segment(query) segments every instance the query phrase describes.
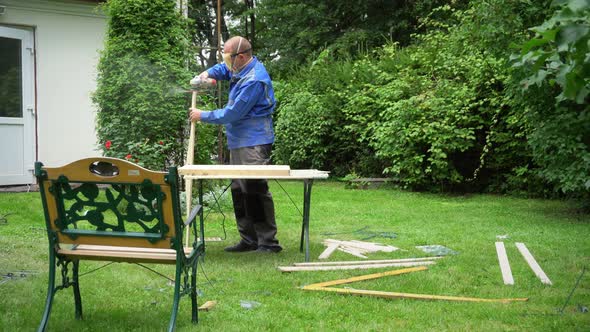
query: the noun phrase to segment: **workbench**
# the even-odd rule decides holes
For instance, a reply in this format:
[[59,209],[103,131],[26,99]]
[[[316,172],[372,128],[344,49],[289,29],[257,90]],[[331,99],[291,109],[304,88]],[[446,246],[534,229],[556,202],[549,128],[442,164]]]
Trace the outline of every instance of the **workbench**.
[[305,261],[309,262],[309,226],[312,184],[315,179],[327,179],[330,172],[312,169],[298,170],[291,170],[289,166],[283,165],[186,165],[178,169],[179,174],[183,177],[185,181],[190,181],[194,180],[198,181],[198,187],[199,205],[203,206],[203,181],[217,179],[225,179],[229,180],[234,179],[301,180],[304,186],[303,191],[303,205],[302,228],[300,244],[300,251],[302,252],[305,245]]

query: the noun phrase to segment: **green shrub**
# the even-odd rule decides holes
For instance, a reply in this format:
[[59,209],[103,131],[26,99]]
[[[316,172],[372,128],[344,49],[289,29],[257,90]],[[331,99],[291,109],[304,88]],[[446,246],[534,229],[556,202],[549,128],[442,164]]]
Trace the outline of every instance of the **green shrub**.
[[[554,184],[556,188],[565,193],[588,195],[590,190],[590,109],[588,96],[590,92],[590,5],[589,1],[565,0],[557,0],[553,2],[554,15],[543,23],[530,29],[536,34],[523,45],[519,56],[514,56],[516,67],[526,71],[527,77],[521,81],[526,92],[522,97],[530,102],[526,108],[527,119],[531,128],[529,139],[535,160],[541,166],[539,173],[542,177]],[[554,106],[549,102],[547,97],[554,99]]]
[[543,5],[505,0],[473,1],[467,10],[457,10],[447,5],[437,9],[423,23],[424,34],[416,35],[415,44],[401,49],[394,42],[358,60],[335,60],[326,50],[307,67],[299,71],[289,82],[278,86],[279,104],[277,115],[277,145],[275,157],[279,161],[329,169],[336,175],[357,174],[364,176],[386,174],[406,187],[416,189],[473,191],[486,190],[500,192],[542,190],[527,140],[528,129],[525,112],[512,100],[517,97],[508,58],[510,43],[525,39],[525,26],[545,11]]
[[[192,74],[187,69],[189,39],[187,35],[187,22],[178,14],[173,1],[161,0],[109,0],[104,6],[109,16],[107,37],[98,67],[98,87],[92,99],[98,107],[97,120],[97,134],[99,147],[106,156],[129,159],[151,169],[160,170],[171,164],[178,165],[184,164],[184,142],[186,138],[188,99],[186,94],[182,93],[180,87],[187,86]],[[215,129],[203,127],[199,132],[198,153],[194,160],[208,160],[214,134],[207,132]]]
[[346,114],[343,110],[346,104],[346,96],[358,88],[360,77],[353,70],[353,61],[335,61],[330,52],[326,50],[308,67],[302,68],[297,76],[287,83],[277,82],[276,86],[278,105],[276,115],[276,141],[273,155],[276,163],[285,163],[298,168],[316,168],[329,169],[337,176],[342,176],[354,171],[370,175],[380,174],[382,168],[369,146],[358,141],[357,133],[346,127]]

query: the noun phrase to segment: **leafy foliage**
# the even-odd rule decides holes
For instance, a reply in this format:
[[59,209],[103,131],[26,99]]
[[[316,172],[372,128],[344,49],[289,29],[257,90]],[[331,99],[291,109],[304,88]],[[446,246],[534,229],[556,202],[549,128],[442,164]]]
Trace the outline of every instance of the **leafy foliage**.
[[[277,60],[273,64],[276,70],[283,72],[305,63],[310,59],[318,56],[321,51],[327,48],[331,50],[331,55],[338,58],[346,58],[351,55],[364,54],[370,50],[392,40],[405,44],[409,43],[411,33],[419,32],[418,18],[426,16],[433,8],[449,2],[445,0],[405,0],[397,1],[371,0],[337,1],[263,0],[257,7],[259,52],[262,59]],[[469,1],[453,0],[452,5],[458,7],[463,6]]]
[[[163,0],[110,0],[104,6],[109,15],[107,39],[98,67],[98,86],[93,98],[98,108],[97,121],[97,135],[100,148],[106,156],[129,159],[151,169],[163,169],[168,164],[183,165],[183,145],[187,120],[187,98],[180,88],[187,85],[191,76],[186,67],[188,40],[186,30],[186,23],[176,10],[174,2]],[[199,133],[199,154],[194,157],[201,160],[208,159],[210,140],[215,135],[205,133],[202,129]]]
[[369,176],[385,173],[407,188],[443,190],[541,191],[535,165],[531,165],[531,151],[527,142],[527,127],[523,112],[513,100],[516,95],[508,59],[510,43],[524,39],[527,26],[545,12],[542,4],[498,0],[494,1],[474,1],[465,11],[448,6],[439,7],[421,21],[419,28],[428,32],[415,35],[414,44],[403,48],[394,42],[358,60],[339,60],[327,49],[313,62],[284,84],[278,85],[280,103],[277,118],[277,144],[275,156],[278,162],[296,163],[303,166],[328,168],[338,175],[353,173]]
[[551,85],[557,84],[562,91],[556,98],[556,102],[573,101],[578,104],[584,104],[590,91],[590,2],[585,0],[557,0],[552,4],[559,7],[552,17],[541,25],[531,28],[535,35],[532,39],[523,44],[520,59],[514,66],[530,66],[534,74],[523,81],[524,89],[533,84],[540,86],[546,81]]
[[[535,160],[541,166],[540,175],[554,184],[563,192],[590,192],[590,110],[588,94],[590,93],[590,2],[583,0],[557,0],[553,2],[555,13],[544,23],[529,29],[535,33],[534,37],[522,45],[521,54],[513,57],[516,67],[526,70],[528,76],[521,81],[526,93],[523,97],[530,101],[526,108],[528,121],[532,128],[529,138]],[[552,106],[546,98],[537,98],[540,91],[556,101]],[[545,99],[544,107],[538,107],[538,101]]]
[[279,103],[276,114],[276,140],[273,154],[277,162],[289,164],[296,167],[309,167],[330,169],[336,174],[346,174],[356,169],[365,174],[378,174],[380,167],[374,157],[374,152],[365,144],[359,144],[354,134],[346,128],[346,114],[342,111],[346,104],[345,96],[355,88],[352,61],[334,61],[326,49],[310,67],[302,70],[297,78],[286,83],[276,83],[276,95]]

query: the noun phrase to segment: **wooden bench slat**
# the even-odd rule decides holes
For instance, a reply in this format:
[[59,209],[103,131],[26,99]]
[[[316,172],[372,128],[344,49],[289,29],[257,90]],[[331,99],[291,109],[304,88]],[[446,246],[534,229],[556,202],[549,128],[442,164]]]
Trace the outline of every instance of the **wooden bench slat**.
[[[175,253],[174,249],[147,248],[141,247],[135,247],[113,246],[89,245],[79,245],[74,248],[76,250],[100,250],[113,251],[136,252],[163,253]],[[188,247],[184,247],[185,254],[190,254],[193,248]]]
[[[62,255],[90,260],[122,261],[129,262],[148,262],[168,264],[176,264],[176,252],[172,249],[156,249],[146,248],[124,247],[103,246],[81,245],[73,249],[58,249],[57,254]],[[184,248],[185,255],[189,255],[192,251],[192,248]]]

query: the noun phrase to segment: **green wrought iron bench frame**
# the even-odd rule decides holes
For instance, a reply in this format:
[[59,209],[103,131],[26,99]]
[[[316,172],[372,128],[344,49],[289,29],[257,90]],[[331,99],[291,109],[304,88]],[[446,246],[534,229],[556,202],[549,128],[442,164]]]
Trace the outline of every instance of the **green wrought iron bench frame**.
[[[174,331],[180,298],[188,294],[191,299],[192,323],[198,323],[196,276],[198,259],[205,251],[202,204],[202,196],[199,197],[199,205],[195,206],[186,221],[182,221],[179,196],[179,181],[176,167],[169,168],[168,172],[154,172],[127,161],[113,158],[98,157],[79,160],[59,168],[47,168],[40,162],[35,163],[35,174],[38,179],[46,223],[49,246],[49,278],[47,296],[44,312],[38,331],[46,331],[54,298],[56,291],[73,286],[76,319],[82,319],[82,307],[79,278],[79,264],[81,260],[94,260],[114,262],[170,264],[176,265],[172,310],[168,330]],[[190,247],[184,247],[182,236],[186,227],[190,227],[194,239]],[[62,283],[56,287],[56,271],[59,267],[61,273]],[[77,228],[80,223],[86,224],[84,228]],[[199,225],[194,221],[199,215]]]

